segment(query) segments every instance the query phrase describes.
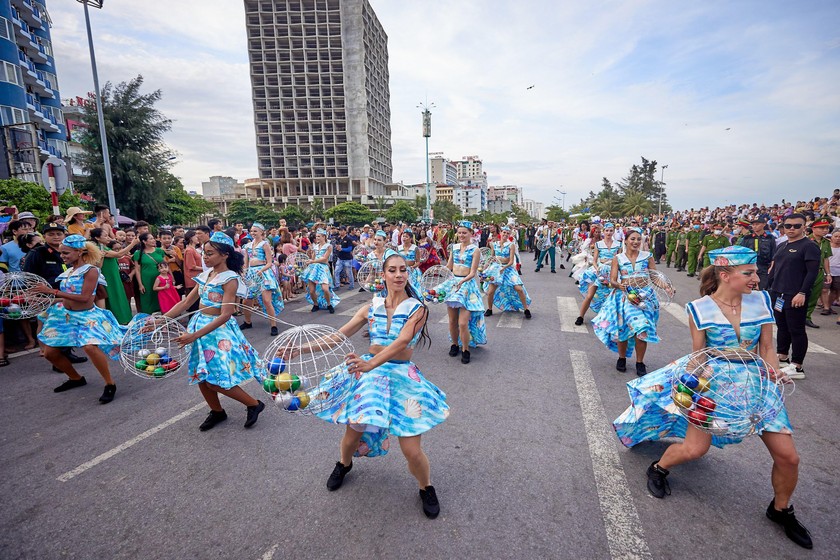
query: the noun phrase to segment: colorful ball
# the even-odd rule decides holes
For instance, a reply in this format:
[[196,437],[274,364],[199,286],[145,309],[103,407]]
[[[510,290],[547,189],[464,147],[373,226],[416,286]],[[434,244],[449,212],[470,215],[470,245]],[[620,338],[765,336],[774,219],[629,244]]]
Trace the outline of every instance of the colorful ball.
[[140,360],[135,363],[135,367],[139,370],[145,370],[148,366],[148,365],[145,360]]
[[143,358],[147,357],[151,352],[150,350],[146,349],[142,349],[137,352],[138,357]]
[[158,367],[156,368],[155,368],[153,374],[154,372],[155,377],[161,377],[165,376],[166,372],[166,370],[162,367]]
[[681,392],[677,392],[672,395],[673,400],[676,405],[682,408],[688,409],[692,407],[693,403],[692,397],[685,393]]
[[692,390],[682,383],[678,383],[677,387],[677,391],[681,393],[687,394],[690,398],[694,393]]
[[310,396],[304,391],[298,391],[294,394],[299,401],[301,409],[305,408],[309,405],[310,401]]
[[700,393],[707,392],[710,388],[711,384],[709,380],[700,376],[698,379],[698,385],[696,389]]
[[151,365],[156,366],[160,361],[160,355],[156,353],[150,353],[145,358],[147,363]]
[[296,411],[301,408],[301,402],[299,398],[297,397],[292,397],[292,398],[286,407],[287,410],[292,411]]
[[153,374],[156,368],[154,365],[148,365],[145,369],[146,372],[152,374]]
[[699,384],[699,378],[689,373],[684,373],[680,378],[680,382],[687,387],[692,390],[697,388]]
[[276,357],[271,360],[269,367],[269,371],[272,375],[276,375],[285,371],[286,364],[284,359],[280,357]]
[[263,381],[263,388],[266,392],[273,393],[277,393],[278,389],[273,378],[267,376]]
[[158,347],[154,350],[154,354],[155,353],[162,356],[163,355],[167,353],[167,349],[164,347]]
[[164,364],[164,365],[168,364],[173,360],[167,355],[162,355],[160,358],[160,363]]

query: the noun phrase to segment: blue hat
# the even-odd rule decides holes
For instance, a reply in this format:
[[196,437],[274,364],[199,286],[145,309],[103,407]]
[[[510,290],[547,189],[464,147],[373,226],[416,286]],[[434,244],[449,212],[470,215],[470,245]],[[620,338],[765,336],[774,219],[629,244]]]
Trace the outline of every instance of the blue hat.
[[628,227],[627,230],[629,232],[633,232],[637,233],[641,235],[642,233],[642,232],[641,228],[635,227]]
[[473,222],[466,220],[462,220],[458,222],[458,227],[464,227],[471,230],[473,227]]
[[228,245],[232,247],[234,246],[233,240],[228,236],[222,232],[216,231],[218,232],[214,232],[210,238],[210,242]]
[[613,223],[612,222],[608,222],[603,225],[604,230],[605,229],[615,229],[615,227]]
[[506,226],[502,226],[500,229],[502,230],[500,231],[510,231],[510,227]]
[[68,236],[62,241],[62,244],[68,247],[76,249],[84,249],[87,241],[82,235],[76,234]]
[[392,256],[398,256],[403,257],[398,252],[390,248],[385,251],[382,262],[384,263],[386,260]]
[[750,264],[756,264],[757,260],[757,253],[750,248],[738,245],[734,245],[723,248],[710,251],[709,256],[711,261],[714,266],[734,266]]
[[326,237],[328,235],[326,230],[322,228],[320,228],[316,230],[316,234],[318,235],[322,235]]
[[377,236],[383,237],[383,238],[387,239],[387,235],[384,231],[380,229],[381,230],[377,230],[374,235]]
[[261,223],[257,222],[253,222],[251,227],[255,227],[263,231],[265,231],[265,228]]

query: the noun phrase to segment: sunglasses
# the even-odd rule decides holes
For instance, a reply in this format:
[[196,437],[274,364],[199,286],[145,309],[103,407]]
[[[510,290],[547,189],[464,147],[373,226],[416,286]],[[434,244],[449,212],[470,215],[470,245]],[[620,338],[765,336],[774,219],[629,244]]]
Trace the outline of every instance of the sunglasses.
[[787,229],[801,229],[803,226],[803,224],[784,224],[783,227]]

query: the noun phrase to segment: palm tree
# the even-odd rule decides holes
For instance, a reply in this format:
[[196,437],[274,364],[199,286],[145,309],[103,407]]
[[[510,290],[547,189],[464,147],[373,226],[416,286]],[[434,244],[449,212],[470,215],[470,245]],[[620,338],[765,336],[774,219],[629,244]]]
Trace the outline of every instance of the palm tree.
[[621,207],[623,214],[633,216],[649,214],[652,210],[652,204],[641,191],[630,191],[625,197]]
[[599,196],[593,203],[591,207],[593,213],[597,214],[603,217],[612,217],[618,214],[621,201],[618,197],[608,196],[601,197]]
[[387,209],[388,205],[387,203],[387,199],[384,195],[382,196],[378,196],[374,198],[374,206],[376,211],[379,216],[383,215]]

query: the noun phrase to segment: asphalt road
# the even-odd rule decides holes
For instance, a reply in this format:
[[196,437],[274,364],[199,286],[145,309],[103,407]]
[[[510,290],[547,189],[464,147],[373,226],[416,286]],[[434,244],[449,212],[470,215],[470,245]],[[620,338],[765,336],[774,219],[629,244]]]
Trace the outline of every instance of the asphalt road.
[[[835,433],[840,397],[827,383],[836,382],[840,337],[835,317],[814,316],[823,329],[808,331],[823,353],[808,352],[807,375],[787,401],[802,459],[800,484],[793,498],[798,516],[812,532],[816,549],[807,552],[793,544],[763,514],[772,496],[769,455],[757,437],[723,450],[713,448],[704,459],[674,469],[669,478],[674,495],[660,501],[647,495],[644,471],[668,444],[648,443],[629,451],[620,445],[609,424],[629,403],[625,384],[634,374],[614,371],[615,358],[595,339],[590,327],[573,327],[580,296],[565,271],[534,273],[530,266],[523,277],[533,301],[531,322],[514,313],[488,318],[489,344],[474,352],[471,365],[447,356],[448,340],[443,307],[431,309],[432,348],[418,348],[413,358],[425,375],[447,393],[452,412],[448,420],[422,438],[443,510],[438,520],[428,520],[422,515],[416,485],[396,444],[385,458],[358,459],[340,491],[329,493],[324,484],[335,462],[342,429],[309,417],[298,417],[269,407],[252,430],[244,430],[245,408],[225,400],[229,421],[206,433],[197,430],[207,411],[197,389],[188,385],[185,376],[151,383],[117,370],[117,399],[105,407],[97,403],[103,382],[89,364],[82,367],[88,386],[57,395],[51,389],[63,380],[36,353],[15,358],[0,373],[5,389],[0,397],[0,496],[0,559],[105,558],[509,558],[664,559],[690,557],[719,558],[836,558],[840,546],[837,466],[840,461],[840,435]],[[681,305],[696,296],[698,281],[665,269],[678,288],[677,303],[660,320],[661,343],[650,348],[646,362],[650,371],[691,351]],[[337,315],[310,314],[305,302],[289,304],[281,318],[296,324],[314,322],[339,326],[369,295],[345,291]],[[269,343],[267,324],[258,318],[247,337],[261,350]],[[262,390],[252,381],[245,389],[258,396]],[[352,342],[364,351],[367,341],[359,335]]]

